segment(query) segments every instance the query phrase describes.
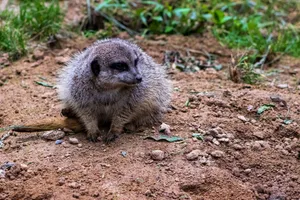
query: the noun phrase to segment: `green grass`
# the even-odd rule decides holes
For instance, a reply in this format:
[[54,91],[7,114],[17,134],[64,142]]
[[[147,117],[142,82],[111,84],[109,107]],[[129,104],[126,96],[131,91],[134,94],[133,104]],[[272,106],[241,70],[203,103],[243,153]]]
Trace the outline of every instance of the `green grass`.
[[0,13],[0,19],[3,21],[0,24],[0,52],[7,52],[10,54],[10,58],[14,60],[26,54],[27,50],[27,42],[34,39],[43,40],[47,39],[48,37],[57,33],[60,29],[63,18],[59,5],[57,0],[47,2],[43,0],[23,0],[20,4],[18,14],[13,11],[6,10]]
[[296,11],[300,4],[296,1],[266,0],[249,1],[249,0],[236,1],[232,0],[214,0],[205,2],[203,1],[185,0],[171,1],[141,1],[133,0],[129,1],[121,0],[105,0],[94,7],[109,21],[121,29],[127,31],[131,34],[137,33],[142,34],[180,34],[187,35],[195,33],[201,33],[205,31],[212,31],[216,38],[221,42],[231,48],[244,48],[256,50],[258,54],[263,54],[270,45],[270,54],[279,52],[288,54],[296,57],[300,57],[300,51],[298,47],[300,43],[299,28],[297,30],[287,19],[288,12]]

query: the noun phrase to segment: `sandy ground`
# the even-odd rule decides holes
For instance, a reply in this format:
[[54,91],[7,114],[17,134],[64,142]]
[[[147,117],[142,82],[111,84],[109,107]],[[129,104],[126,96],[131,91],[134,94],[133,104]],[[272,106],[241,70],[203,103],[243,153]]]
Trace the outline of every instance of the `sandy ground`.
[[[105,146],[102,142],[92,143],[87,140],[84,133],[64,136],[64,144],[56,145],[54,141],[46,141],[40,138],[40,133],[15,133],[4,141],[5,146],[0,149],[0,165],[4,173],[0,179],[0,200],[18,199],[49,199],[53,200],[68,199],[154,199],[245,200],[260,199],[273,200],[300,199],[300,167],[299,163],[300,139],[300,129],[299,125],[300,103],[299,96],[300,60],[285,56],[267,70],[280,70],[259,85],[237,84],[228,79],[228,66],[231,54],[238,53],[221,46],[210,34],[201,36],[160,36],[148,41],[138,37],[134,41],[158,62],[162,64],[165,50],[177,50],[184,55],[187,48],[216,55],[216,60],[224,66],[221,71],[209,69],[193,73],[187,73],[169,68],[168,74],[174,85],[172,104],[174,108],[170,113],[166,114],[164,122],[171,126],[171,135],[183,137],[183,141],[171,143],[145,140],[146,136],[157,134],[157,130],[149,129],[137,133],[123,134],[113,143]],[[91,44],[94,41],[79,37],[63,41],[61,49],[50,50],[40,47],[32,54],[0,70],[0,78],[2,85],[0,89],[0,127],[35,122],[39,120],[60,115],[61,104],[58,100],[56,90],[52,88],[37,85],[34,81],[42,81],[54,84],[58,72],[71,55]],[[259,106],[272,103],[274,107],[259,115],[257,113]],[[152,150],[159,150],[163,153],[159,160],[153,159]],[[204,141],[192,138],[192,133],[201,133],[204,137]],[[80,143],[75,145],[69,143],[69,137],[76,137]],[[14,167],[4,170],[5,162],[14,162]],[[205,60],[204,56],[194,51],[193,55],[196,59]],[[279,102],[272,102],[273,95],[279,96]],[[278,84],[288,84],[288,87],[278,88]],[[294,120],[289,124],[285,124],[285,119]],[[119,36],[126,37],[126,33]],[[187,106],[187,100],[191,103]]]

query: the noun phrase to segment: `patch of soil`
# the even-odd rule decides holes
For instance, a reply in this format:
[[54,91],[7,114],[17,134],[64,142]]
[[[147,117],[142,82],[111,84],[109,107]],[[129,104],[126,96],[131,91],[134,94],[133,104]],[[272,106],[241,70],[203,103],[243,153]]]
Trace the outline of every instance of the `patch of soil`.
[[[155,199],[268,199],[300,199],[300,167],[299,162],[300,138],[299,116],[300,112],[299,87],[295,81],[300,76],[299,71],[294,70],[292,75],[287,71],[297,69],[292,66],[299,66],[300,60],[286,57],[272,67],[283,71],[275,75],[277,82],[271,80],[256,86],[236,84],[229,80],[226,67],[220,71],[210,69],[193,73],[185,73],[172,69],[168,71],[174,86],[172,105],[175,109],[166,115],[165,122],[170,125],[172,134],[186,139],[181,142],[169,143],[144,140],[145,136],[152,135],[156,130],[149,129],[142,132],[131,134],[123,134],[113,143],[106,145],[100,142],[92,143],[86,140],[84,133],[66,136],[63,144],[56,145],[54,141],[45,141],[39,138],[36,133],[16,133],[4,141],[5,145],[0,151],[0,166],[8,161],[14,162],[17,166],[6,170],[5,178],[0,178],[0,199]],[[22,124],[60,115],[61,106],[55,88],[40,86],[34,81],[42,81],[55,85],[57,73],[72,54],[86,47],[94,41],[80,38],[75,38],[64,43],[62,49],[52,50],[41,50],[43,54],[37,61],[30,56],[0,70],[0,79],[4,84],[0,89],[0,127]],[[184,53],[186,48],[215,54],[219,62],[225,66],[229,63],[232,51],[223,47],[210,35],[185,37],[173,35],[174,36],[162,36],[149,40],[135,38],[136,42],[158,62],[162,62],[165,50],[175,50]],[[153,150],[160,150],[164,152],[164,160],[156,161],[150,157]],[[261,105],[272,103],[276,106],[258,116],[257,110]],[[270,95],[280,95],[286,103],[287,107],[279,102],[272,102]],[[76,137],[79,141],[80,145],[73,145],[68,142],[68,137]],[[201,133],[204,137],[204,142],[191,137],[193,133]],[[200,153],[195,159],[189,159],[188,154],[198,149]],[[276,87],[276,83],[288,83],[290,87],[281,89]],[[285,119],[292,119],[291,124],[285,124]],[[196,54],[197,59],[203,59],[202,54]]]

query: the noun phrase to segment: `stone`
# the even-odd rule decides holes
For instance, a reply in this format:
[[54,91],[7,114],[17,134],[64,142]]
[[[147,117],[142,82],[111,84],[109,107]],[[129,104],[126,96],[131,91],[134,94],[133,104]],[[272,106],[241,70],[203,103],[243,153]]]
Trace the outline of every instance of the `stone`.
[[242,150],[244,148],[239,144],[233,144],[232,147],[236,150]]
[[220,143],[215,137],[212,141],[212,143],[216,145],[220,145]]
[[259,139],[264,139],[265,135],[264,132],[258,131],[260,132],[254,132],[253,135]]
[[52,131],[47,131],[42,134],[41,137],[46,140],[50,140],[55,141],[61,139],[65,136],[65,133],[63,131],[59,130],[56,130]]
[[70,144],[78,144],[79,143],[78,139],[74,137],[70,137],[69,140]]
[[220,158],[224,156],[226,154],[224,152],[219,150],[214,150],[216,151],[213,151],[210,153],[212,157],[216,158]]
[[198,158],[198,157],[201,153],[201,151],[199,150],[194,150],[192,151],[186,155],[187,160],[194,160]]
[[77,182],[73,182],[68,185],[68,186],[73,189],[77,189],[81,187],[80,186]]
[[163,132],[164,134],[169,135],[171,134],[170,125],[166,124],[167,123],[162,123],[159,128],[159,132]]
[[164,159],[165,156],[163,151],[159,150],[153,150],[151,153],[151,158],[154,160],[160,161]]
[[238,114],[237,118],[244,122],[248,122],[250,120],[245,117],[246,116],[239,115]]
[[44,52],[41,51],[37,49],[33,51],[33,59],[38,60],[40,60],[44,58]]

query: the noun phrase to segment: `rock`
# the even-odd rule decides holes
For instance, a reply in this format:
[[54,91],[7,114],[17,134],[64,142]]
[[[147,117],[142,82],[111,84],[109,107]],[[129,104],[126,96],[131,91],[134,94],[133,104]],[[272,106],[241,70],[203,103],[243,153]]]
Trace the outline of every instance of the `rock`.
[[59,130],[55,130],[53,131],[48,131],[44,132],[41,136],[43,139],[55,141],[61,139],[65,136],[65,133],[63,131]]
[[248,122],[250,120],[245,117],[246,116],[239,115],[238,114],[237,118],[244,122]]
[[79,148],[82,148],[83,145],[80,143],[77,145]]
[[69,134],[74,133],[74,131],[68,128],[64,128],[62,129],[65,133]]
[[43,62],[43,60],[39,60],[30,64],[30,67],[34,67],[33,68],[38,66],[42,64]]
[[233,144],[232,147],[236,150],[242,150],[243,148],[241,145],[237,144]]
[[289,87],[289,85],[287,84],[278,84],[277,87],[281,89],[284,89]]
[[198,158],[198,157],[201,153],[201,151],[199,150],[194,150],[192,151],[186,155],[187,160],[194,160]]
[[251,173],[252,170],[249,168],[244,170],[245,174],[247,174],[247,175]]
[[99,192],[94,192],[92,196],[95,197],[99,197],[100,196]]
[[59,56],[54,58],[56,59],[55,60],[57,64],[66,64],[69,60],[70,58],[69,57]]
[[252,149],[256,151],[258,151],[262,149],[262,148],[261,144],[257,141],[255,141],[252,145]]
[[73,182],[68,185],[68,186],[73,189],[77,189],[81,187],[80,186],[77,182]]
[[259,139],[264,139],[265,135],[263,132],[254,132],[253,135]]
[[0,169],[0,178],[5,178],[5,173],[6,175],[5,170],[1,169]]
[[64,143],[63,142],[63,140],[56,140],[55,143],[57,145]]
[[211,136],[204,136],[205,141],[209,141],[209,142],[213,141],[214,138]]
[[59,178],[58,183],[59,186],[61,186],[65,184],[65,178]]
[[286,200],[286,195],[282,193],[272,193],[269,198],[268,200]]
[[38,60],[40,60],[44,58],[44,52],[41,51],[37,49],[33,51],[33,59]]
[[151,158],[154,160],[160,161],[164,159],[165,156],[163,151],[159,150],[153,150],[151,153]]
[[78,193],[74,193],[73,192],[72,197],[78,199],[80,196],[80,194]]
[[20,164],[21,169],[25,171],[29,170],[28,169],[28,165],[24,164]]
[[78,139],[74,137],[70,137],[69,140],[70,144],[78,144],[79,143]]
[[215,137],[219,134],[218,131],[218,129],[217,131],[214,127],[213,129],[209,129],[207,132],[207,134],[211,135],[211,136]]
[[224,156],[226,154],[224,152],[219,150],[214,150],[216,151],[213,151],[210,153],[212,157],[216,158],[220,158]]
[[212,141],[212,143],[216,145],[220,145],[220,143],[215,137]]
[[159,132],[162,132],[167,135],[171,135],[170,126],[170,125],[163,123],[160,125]]
[[222,138],[218,139],[219,142],[228,143],[229,143],[229,138]]

